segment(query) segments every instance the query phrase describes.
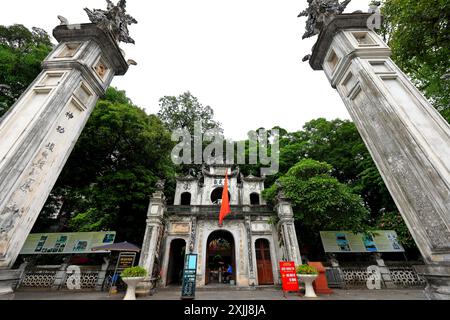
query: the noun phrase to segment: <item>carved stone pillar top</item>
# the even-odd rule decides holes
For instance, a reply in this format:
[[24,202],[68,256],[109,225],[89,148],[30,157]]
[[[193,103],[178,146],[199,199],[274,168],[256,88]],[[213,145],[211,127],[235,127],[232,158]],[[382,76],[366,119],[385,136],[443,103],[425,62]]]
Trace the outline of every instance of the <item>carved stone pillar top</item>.
[[293,223],[294,215],[292,205],[289,201],[285,200],[282,200],[284,201],[280,201],[275,207],[276,212],[277,211],[278,216],[282,222],[292,221]]
[[[313,48],[313,51],[309,63],[314,70],[323,70],[324,61],[335,35],[341,30],[360,29],[368,30],[368,22],[372,14],[366,13],[354,13],[350,14],[343,14],[335,16],[321,31],[317,41]],[[391,50],[387,47],[383,51],[388,57],[391,53]]]
[[101,47],[103,54],[111,63],[116,75],[123,75],[128,71],[129,66],[118,44],[110,33],[106,32],[97,25],[93,23],[88,24],[79,24],[76,28],[71,25],[61,25],[56,27],[53,31],[53,35],[59,43],[65,42],[67,43],[74,42],[95,41]]
[[152,202],[157,203],[161,203],[166,204],[165,200],[166,200],[164,193],[161,191],[156,191],[156,192],[152,194],[151,199]]

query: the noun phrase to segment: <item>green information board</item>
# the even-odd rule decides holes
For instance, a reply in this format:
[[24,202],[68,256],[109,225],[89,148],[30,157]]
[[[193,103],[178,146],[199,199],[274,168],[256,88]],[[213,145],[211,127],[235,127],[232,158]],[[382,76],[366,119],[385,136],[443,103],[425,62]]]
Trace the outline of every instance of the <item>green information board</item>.
[[27,239],[20,253],[21,254],[33,255],[42,254],[70,254],[93,253],[104,253],[102,252],[93,252],[90,250],[94,247],[107,245],[115,242],[116,232],[113,231],[109,232],[97,232],[75,233],[50,233],[30,234]]
[[320,233],[325,252],[330,253],[361,253],[376,252],[380,253],[397,252],[404,252],[404,249],[398,240],[397,232],[389,230],[390,231],[375,231],[373,236],[362,234],[355,234],[351,232],[341,231],[325,231]]

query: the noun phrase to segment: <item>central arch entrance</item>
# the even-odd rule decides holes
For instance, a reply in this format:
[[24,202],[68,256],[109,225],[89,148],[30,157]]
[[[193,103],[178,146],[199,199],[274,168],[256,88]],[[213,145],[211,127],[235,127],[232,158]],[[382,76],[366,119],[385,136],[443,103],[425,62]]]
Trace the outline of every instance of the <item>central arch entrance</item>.
[[235,244],[233,236],[230,232],[221,230],[212,233],[208,238],[207,244],[206,265],[206,285],[210,285],[214,284],[219,285],[223,284],[230,285],[236,285],[236,273]]

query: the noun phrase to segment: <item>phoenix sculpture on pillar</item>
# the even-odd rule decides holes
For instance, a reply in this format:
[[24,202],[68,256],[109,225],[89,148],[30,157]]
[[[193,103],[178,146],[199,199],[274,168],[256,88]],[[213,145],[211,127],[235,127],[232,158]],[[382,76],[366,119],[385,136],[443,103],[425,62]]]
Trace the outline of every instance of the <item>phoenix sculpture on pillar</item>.
[[134,44],[135,42],[129,35],[128,25],[137,24],[137,21],[133,17],[126,13],[126,0],[120,0],[115,6],[110,0],[106,0],[107,2],[107,10],[95,9],[91,10],[87,8],[84,9],[88,15],[91,22],[97,24],[100,28],[113,34],[117,41],[126,43],[130,43]]
[[302,17],[304,16],[308,18],[306,25],[306,31],[304,35],[303,34],[303,39],[308,38],[320,33],[320,31],[335,15],[342,14],[345,9],[351,0],[346,0],[341,3],[337,0],[308,0],[309,7],[301,12],[298,17]]

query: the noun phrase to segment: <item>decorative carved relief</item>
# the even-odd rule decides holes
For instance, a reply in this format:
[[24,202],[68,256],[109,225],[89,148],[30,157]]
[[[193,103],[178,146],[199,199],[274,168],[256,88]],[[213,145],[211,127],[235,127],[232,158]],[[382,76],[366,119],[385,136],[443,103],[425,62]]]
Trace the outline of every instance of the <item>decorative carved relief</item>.
[[[360,117],[365,119],[365,126],[367,133],[373,139],[368,145],[376,145],[375,149],[387,160],[384,164],[389,171],[384,173],[394,176],[397,182],[396,185],[397,192],[403,195],[407,203],[409,203],[420,223],[419,225],[424,232],[433,250],[446,250],[450,249],[450,231],[436,209],[435,204],[423,190],[422,184],[423,180],[417,172],[421,166],[413,155],[418,151],[411,149],[416,148],[411,136],[407,130],[397,117],[391,113],[388,114],[383,108],[375,107],[368,98],[365,92],[361,92],[356,98],[354,104],[359,108],[353,108],[355,113]],[[369,80],[365,80],[365,85],[371,87],[367,84]]]
[[239,244],[240,260],[240,267],[241,273],[243,273],[248,272],[246,271],[244,265],[245,267],[244,260],[245,260],[244,255],[244,233],[242,229],[241,227],[239,232],[240,234]]
[[254,277],[253,257],[253,247],[252,242],[251,223],[251,219],[248,215],[245,219],[245,224],[247,235],[248,256],[248,260],[249,266],[250,277]]
[[104,80],[109,69],[107,65],[102,58],[101,58],[94,67],[94,69],[96,73],[100,78],[100,79]]
[[173,223],[171,224],[170,233],[173,234],[186,234],[190,233],[190,224],[188,223]]
[[16,203],[12,202],[7,206],[4,209],[0,214],[0,257],[5,257],[8,245],[8,235],[15,225],[17,219],[21,217],[25,210],[19,208]]
[[195,249],[195,242],[197,226],[197,219],[196,217],[192,217],[191,220],[191,231],[189,243],[189,249],[190,253],[193,253]]

